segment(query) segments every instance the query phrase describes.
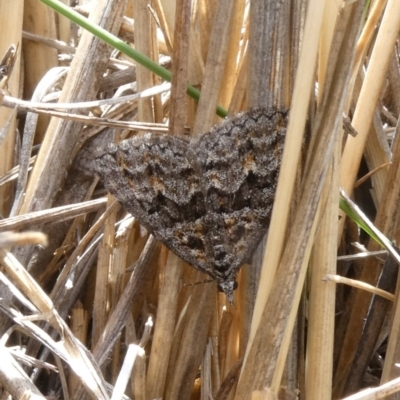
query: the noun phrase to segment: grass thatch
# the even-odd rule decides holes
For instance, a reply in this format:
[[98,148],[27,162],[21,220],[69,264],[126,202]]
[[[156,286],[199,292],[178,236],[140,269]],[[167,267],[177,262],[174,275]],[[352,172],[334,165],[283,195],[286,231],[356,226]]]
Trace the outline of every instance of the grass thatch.
[[[0,386],[13,398],[105,398],[164,399],[260,399],[279,398],[324,399],[339,398],[376,399],[400,391],[397,374],[400,308],[397,304],[398,258],[389,242],[398,241],[399,167],[400,64],[399,57],[400,4],[399,0],[343,2],[314,0],[283,0],[235,1],[151,1],[92,0],[88,30],[97,25],[135,47],[136,54],[118,40],[100,32],[119,52],[47,7],[55,0],[0,2],[0,55],[14,44],[1,66],[0,151],[0,252],[0,338]],[[119,141],[140,130],[185,134],[200,135],[219,121],[218,115],[231,114],[257,106],[290,110],[284,153],[268,239],[255,254],[252,264],[241,268],[233,306],[202,275],[159,244],[103,190],[93,167],[94,156],[111,141]],[[339,210],[339,186],[349,195],[373,223],[368,228],[393,255],[389,255]],[[53,100],[78,106],[54,108]],[[89,9],[78,6],[79,15],[87,16]],[[13,51],[18,56],[12,69]],[[366,180],[356,181],[373,170]],[[171,86],[165,84],[173,72]]]

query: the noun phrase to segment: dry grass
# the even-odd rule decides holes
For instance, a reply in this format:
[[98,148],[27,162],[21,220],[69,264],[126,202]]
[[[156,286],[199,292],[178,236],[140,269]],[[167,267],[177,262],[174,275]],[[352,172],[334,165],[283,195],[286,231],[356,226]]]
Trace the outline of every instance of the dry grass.
[[[399,349],[398,265],[393,257],[374,252],[382,249],[338,210],[340,185],[390,241],[399,241],[400,159],[399,121],[400,109],[400,63],[399,54],[400,2],[376,0],[369,9],[362,0],[340,6],[334,0],[254,1],[250,8],[246,0],[188,1],[134,1],[108,0],[95,0],[90,20],[135,46],[136,50],[170,69],[174,77],[170,87],[148,69],[119,54],[88,32],[77,35],[77,28],[39,1],[0,2],[0,56],[12,45],[19,43],[17,62],[5,79],[1,79],[0,138],[0,263],[0,353],[1,398],[83,398],[130,398],[148,400],[297,398],[321,400],[335,398],[378,399],[400,391],[397,368]],[[167,131],[181,135],[189,126],[194,136],[202,133],[218,122],[215,111],[219,103],[232,114],[256,106],[291,109],[275,204],[267,242],[255,253],[252,265],[241,268],[233,307],[213,284],[200,283],[207,278],[156,242],[110,195],[106,199],[93,169],[93,158],[108,142],[125,138],[135,130]],[[80,110],[43,109],[37,119],[38,104],[56,98],[59,103],[79,103]],[[199,103],[186,95],[187,82],[201,90]],[[354,138],[343,127],[343,114],[348,115],[357,134]],[[355,182],[369,171],[375,171],[361,185]],[[135,93],[142,93],[122,102],[114,99]],[[85,108],[85,101],[105,100]],[[18,103],[15,98],[25,98],[30,103]],[[364,251],[364,256],[344,258]]]

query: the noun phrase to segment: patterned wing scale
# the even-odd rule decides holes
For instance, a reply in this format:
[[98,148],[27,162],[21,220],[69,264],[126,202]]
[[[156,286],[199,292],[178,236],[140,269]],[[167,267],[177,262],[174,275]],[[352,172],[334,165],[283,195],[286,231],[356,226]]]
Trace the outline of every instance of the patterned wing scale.
[[227,120],[199,138],[190,141],[166,135],[147,134],[123,141],[119,146],[110,146],[108,152],[98,158],[96,168],[107,188],[120,202],[131,213],[158,239],[188,263],[216,279],[231,301],[237,272],[242,264],[248,260],[268,228],[276,186],[287,121],[287,112],[256,109]]
[[207,268],[202,229],[205,210],[203,193],[199,185],[200,180],[186,157],[188,142],[180,138],[172,137],[167,135],[145,134],[121,142],[119,146],[111,145],[106,153],[97,158],[96,168],[106,187],[130,213],[136,217],[142,225],[158,239],[185,261],[207,273]]
[[275,192],[287,123],[287,113],[278,111],[268,111],[264,109],[256,109],[244,114],[240,114],[218,126],[191,143],[198,175],[202,176],[204,195],[206,199],[205,235],[207,259],[214,260],[214,272],[223,290],[229,291],[241,265],[249,259],[268,228]]

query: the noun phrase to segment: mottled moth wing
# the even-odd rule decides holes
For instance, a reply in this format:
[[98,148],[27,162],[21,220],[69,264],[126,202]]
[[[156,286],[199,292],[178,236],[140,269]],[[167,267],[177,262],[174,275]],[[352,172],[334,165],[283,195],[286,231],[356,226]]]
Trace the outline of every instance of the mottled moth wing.
[[279,111],[268,111],[264,109],[255,109],[229,119],[191,143],[198,174],[204,181],[203,186],[206,210],[204,222],[206,256],[210,261],[207,272],[212,276],[216,276],[221,288],[227,293],[232,290],[237,272],[242,264],[248,261],[268,228],[274,199],[287,124],[287,113]]
[[107,188],[131,214],[159,240],[189,264],[206,273],[216,280],[232,302],[236,275],[241,265],[249,259],[268,228],[275,192],[287,123],[287,113],[275,110],[255,109],[229,119],[198,138],[190,141],[174,136],[151,134],[140,135],[122,142],[117,146],[112,145],[107,152],[98,158],[96,168]]
[[187,158],[188,142],[182,138],[147,133],[121,142],[118,146],[110,145],[106,153],[97,158],[96,168],[106,187],[131,214],[135,216],[142,225],[158,239],[185,261],[204,272],[209,271],[204,249],[203,222],[205,210],[203,191],[200,187],[200,179]]

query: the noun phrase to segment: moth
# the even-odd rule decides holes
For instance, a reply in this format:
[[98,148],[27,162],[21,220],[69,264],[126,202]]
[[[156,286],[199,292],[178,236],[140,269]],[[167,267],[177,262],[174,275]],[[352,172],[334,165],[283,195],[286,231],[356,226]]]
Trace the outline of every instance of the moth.
[[117,145],[110,145],[107,151],[96,159],[96,169],[105,186],[138,221],[162,243],[193,267],[207,274],[216,281],[231,303],[236,285],[236,276],[241,266],[250,260],[253,253],[268,229],[275,193],[288,118],[288,112],[280,110],[257,108],[229,118],[202,135],[191,139],[163,134],[145,133],[123,141]]

